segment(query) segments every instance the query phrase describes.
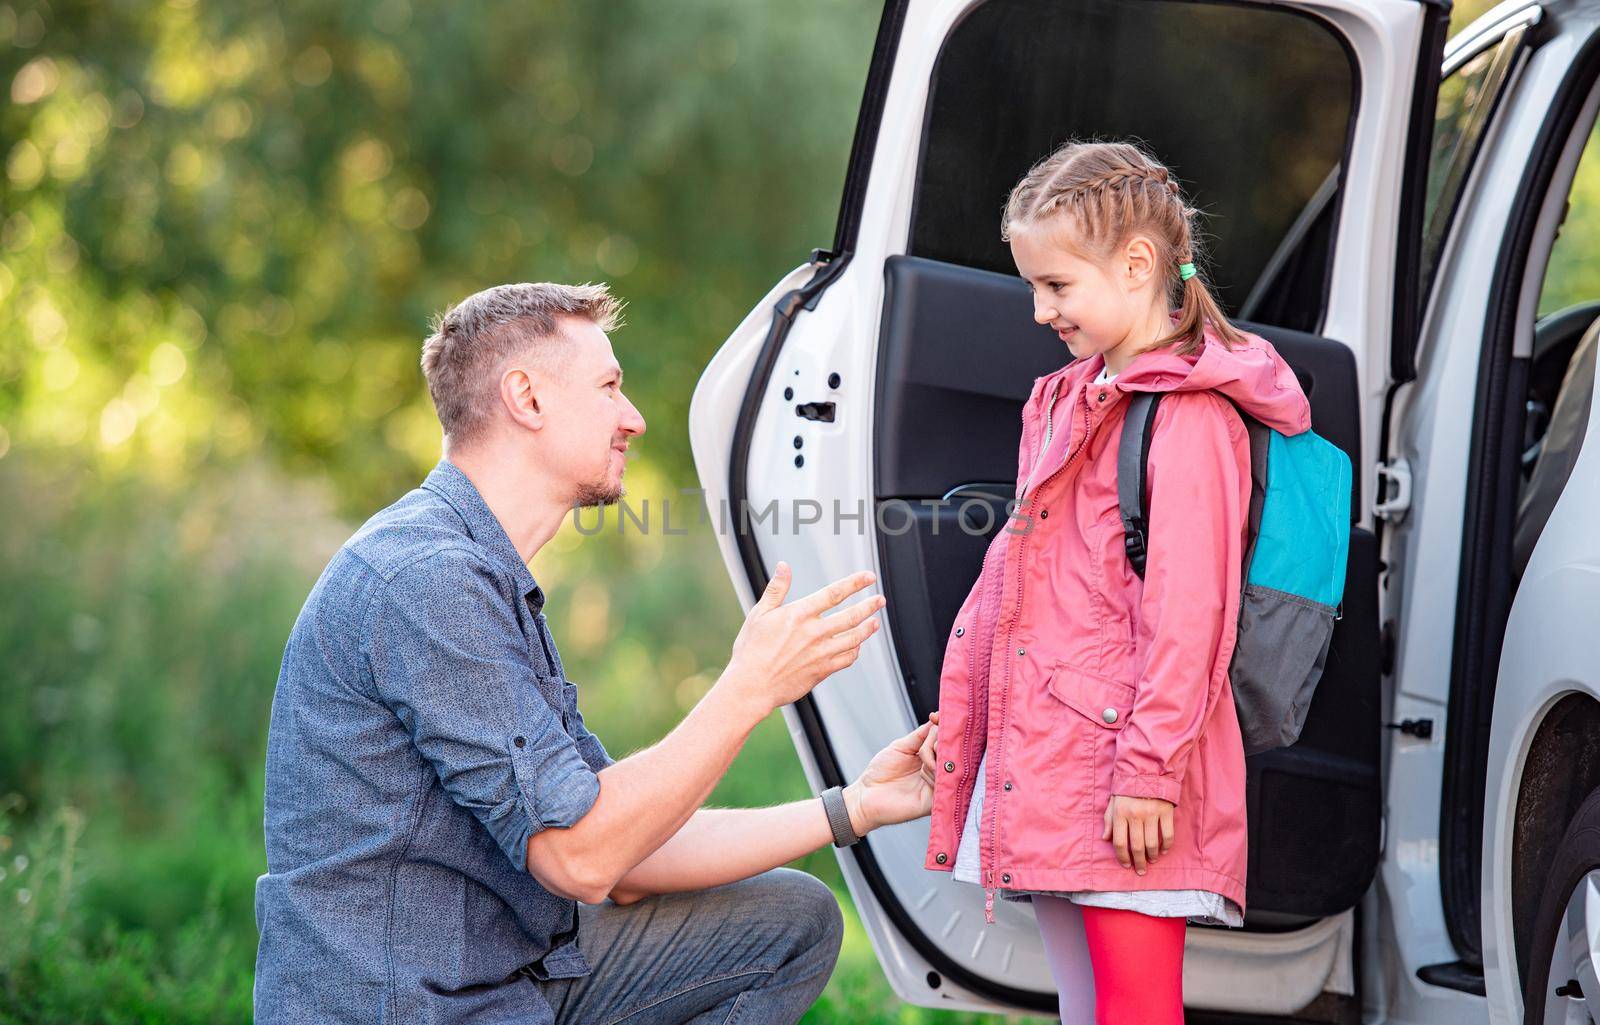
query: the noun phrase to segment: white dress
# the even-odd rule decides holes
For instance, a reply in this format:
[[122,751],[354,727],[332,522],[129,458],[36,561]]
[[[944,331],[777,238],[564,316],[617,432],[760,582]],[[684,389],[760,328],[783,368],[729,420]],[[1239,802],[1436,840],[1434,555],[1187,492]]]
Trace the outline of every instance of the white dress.
[[[1198,889],[1156,889],[1133,891],[1048,891],[999,889],[1002,899],[1027,902],[1035,894],[1066,898],[1077,904],[1131,910],[1158,917],[1184,917],[1190,922],[1238,927],[1243,925],[1243,914],[1236,901],[1214,892]],[[984,795],[987,754],[977,769],[974,792],[962,831],[952,878],[980,886],[978,840]],[[1115,377],[1103,368],[1095,383],[1104,383]]]

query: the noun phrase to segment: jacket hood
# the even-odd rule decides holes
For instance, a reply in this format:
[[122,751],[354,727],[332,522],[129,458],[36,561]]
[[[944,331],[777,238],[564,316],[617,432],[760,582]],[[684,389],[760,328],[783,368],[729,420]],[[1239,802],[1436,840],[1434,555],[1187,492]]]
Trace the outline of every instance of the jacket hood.
[[[1297,376],[1266,338],[1241,330],[1246,342],[1231,349],[1224,345],[1209,322],[1204,327],[1204,349],[1196,355],[1180,356],[1170,348],[1138,354],[1111,383],[1120,391],[1181,391],[1214,390],[1237,403],[1247,413],[1280,433],[1291,436],[1311,430],[1311,407]],[[1067,388],[1074,387],[1080,374],[1085,382],[1097,376],[1104,365],[1103,355],[1098,354],[1071,362],[1061,373],[1068,375]]]

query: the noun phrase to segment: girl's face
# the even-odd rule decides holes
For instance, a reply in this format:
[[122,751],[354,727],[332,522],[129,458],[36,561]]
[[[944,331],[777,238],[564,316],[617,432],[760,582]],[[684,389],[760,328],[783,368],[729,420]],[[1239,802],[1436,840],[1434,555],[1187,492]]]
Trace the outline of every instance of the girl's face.
[[1112,369],[1118,372],[1139,348],[1164,335],[1170,327],[1165,300],[1155,294],[1160,283],[1155,273],[1154,248],[1147,239],[1136,237],[1105,266],[1083,258],[1051,237],[1051,224],[1012,229],[1010,246],[1017,269],[1032,291],[1034,320],[1054,329],[1076,359],[1104,352]]

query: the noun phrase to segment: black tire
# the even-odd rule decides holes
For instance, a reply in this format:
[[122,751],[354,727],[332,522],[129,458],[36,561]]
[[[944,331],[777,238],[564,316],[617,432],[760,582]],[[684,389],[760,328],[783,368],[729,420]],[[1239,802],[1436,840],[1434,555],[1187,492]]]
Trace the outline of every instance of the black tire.
[[1553,985],[1565,984],[1567,980],[1552,981],[1549,976],[1556,944],[1571,895],[1587,874],[1600,869],[1600,790],[1596,790],[1580,806],[1558,846],[1547,876],[1548,882],[1534,924],[1524,992],[1524,1025],[1540,1025],[1544,1020],[1546,1004]]

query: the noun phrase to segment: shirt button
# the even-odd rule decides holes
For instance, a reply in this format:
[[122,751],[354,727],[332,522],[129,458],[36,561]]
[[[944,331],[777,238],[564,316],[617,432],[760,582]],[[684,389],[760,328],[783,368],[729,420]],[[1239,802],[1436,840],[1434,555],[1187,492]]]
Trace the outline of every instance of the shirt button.
[[1019,647],[1016,654],[1020,657],[1025,655],[1025,649]]
[[1003,789],[1006,791],[1010,791],[1013,789],[1013,785],[1011,781],[1006,781],[1003,785]]
[[964,627],[957,627],[955,634],[957,637],[964,635]]
[[948,859],[946,853],[940,853],[935,856],[936,863],[942,865],[946,863]]
[[1008,873],[1003,873],[1000,880],[1004,883],[1011,883],[1011,875]]
[[513,742],[518,749],[525,747],[526,742],[524,736],[515,736]]
[[955,763],[952,761],[946,761],[944,764],[945,771],[950,772],[954,772],[956,767]]
[[1048,510],[1043,508],[1040,512],[1041,519],[1048,517]]
[[1098,393],[1097,399],[1102,402],[1106,400],[1107,396],[1106,392],[1103,391]]
[[1118,718],[1118,714],[1115,708],[1108,707],[1103,710],[1102,715],[1103,720],[1108,724],[1112,724],[1116,722]]

